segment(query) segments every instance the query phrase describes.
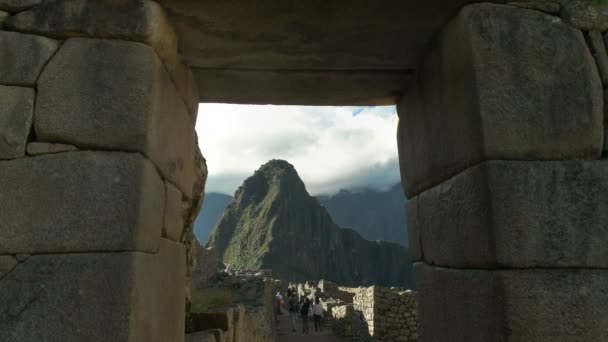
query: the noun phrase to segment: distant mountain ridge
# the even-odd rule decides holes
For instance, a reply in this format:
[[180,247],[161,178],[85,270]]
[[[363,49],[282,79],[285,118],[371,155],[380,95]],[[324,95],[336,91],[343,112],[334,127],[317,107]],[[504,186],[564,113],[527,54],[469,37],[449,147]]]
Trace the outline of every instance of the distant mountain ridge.
[[371,189],[366,189],[359,191],[349,191],[343,190],[332,196],[317,196],[319,201],[328,211],[336,224],[342,227],[349,227],[361,234],[365,239],[391,241],[408,247],[405,208],[405,197],[401,184],[397,183],[387,191],[379,191]]
[[218,222],[227,206],[230,202],[232,198],[231,196],[219,193],[206,193],[205,196],[202,208],[194,223],[194,232],[196,237],[202,244],[206,243],[211,232],[216,223]]
[[[370,189],[364,189],[356,191],[343,190],[332,196],[317,196],[317,200],[328,212],[338,226],[350,228],[356,231],[369,240],[381,240],[394,242],[404,246],[408,246],[405,210],[405,197],[400,183],[396,183],[387,191],[381,191]],[[195,222],[195,234],[201,243],[206,243],[213,228],[222,216],[224,210],[232,199],[229,195],[218,193],[208,193],[205,197],[204,204]]]
[[378,285],[407,287],[412,286],[411,265],[408,248],[389,242],[364,240],[355,230],[339,228],[324,208],[306,190],[294,167],[285,161],[272,160],[260,168],[250,177],[244,181],[213,230],[207,246],[215,246],[219,258],[230,267],[252,269],[270,268],[280,278],[297,281],[312,279],[327,279],[343,285]]

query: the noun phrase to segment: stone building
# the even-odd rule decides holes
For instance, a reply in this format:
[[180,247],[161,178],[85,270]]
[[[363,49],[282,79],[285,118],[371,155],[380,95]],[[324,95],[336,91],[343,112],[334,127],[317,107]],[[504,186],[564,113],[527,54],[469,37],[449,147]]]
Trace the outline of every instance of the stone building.
[[189,0],[0,0],[0,341],[183,341],[187,284],[194,265],[192,222],[200,208],[207,170],[194,131],[198,102],[323,105],[399,105],[398,143],[417,284],[420,341],[608,341],[608,254],[607,243],[608,163],[604,158],[608,60],[607,52],[608,10],[602,1],[570,0],[539,1],[343,0],[214,2]]

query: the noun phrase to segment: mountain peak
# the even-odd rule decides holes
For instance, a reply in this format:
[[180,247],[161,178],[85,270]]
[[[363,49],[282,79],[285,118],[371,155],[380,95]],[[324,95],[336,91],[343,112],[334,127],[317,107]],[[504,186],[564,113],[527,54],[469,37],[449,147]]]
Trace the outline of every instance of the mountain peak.
[[259,169],[255,171],[254,176],[258,174],[263,174],[269,178],[273,177],[294,176],[299,178],[296,170],[294,166],[288,162],[284,160],[277,159],[273,159],[262,165]]
[[407,249],[394,244],[367,241],[354,231],[338,227],[317,200],[310,196],[293,166],[284,160],[272,160],[262,166],[242,184],[209,238],[209,245],[214,245],[218,254],[226,264],[250,269],[269,268],[281,278],[295,280],[316,279],[324,278],[348,285],[373,284],[401,286],[412,281],[409,275],[410,262]]

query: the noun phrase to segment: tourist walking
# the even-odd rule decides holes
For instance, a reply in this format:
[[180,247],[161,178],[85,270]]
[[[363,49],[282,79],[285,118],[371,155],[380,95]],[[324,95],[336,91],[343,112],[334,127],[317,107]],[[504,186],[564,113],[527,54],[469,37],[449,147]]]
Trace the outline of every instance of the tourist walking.
[[320,332],[321,330],[321,319],[323,315],[323,307],[321,302],[320,301],[319,297],[316,297],[315,302],[313,305],[312,309],[314,318],[315,330]]
[[298,315],[298,309],[299,307],[297,299],[295,295],[293,293],[289,299],[288,306],[290,318],[292,326],[292,332],[296,332],[296,319]]
[[277,292],[275,299],[276,299],[276,313],[277,315],[281,315],[282,314],[281,310],[281,306],[283,303],[282,296],[280,292]]
[[311,306],[310,299],[306,298],[303,303],[300,309],[300,314],[302,321],[302,333],[308,335],[309,330],[308,329],[308,324],[309,316],[311,312]]

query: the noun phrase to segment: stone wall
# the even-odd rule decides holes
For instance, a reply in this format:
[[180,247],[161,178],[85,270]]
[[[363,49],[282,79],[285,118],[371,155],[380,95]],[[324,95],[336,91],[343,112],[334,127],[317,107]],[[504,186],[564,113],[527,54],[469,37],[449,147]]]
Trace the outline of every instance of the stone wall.
[[161,7],[152,1],[114,2],[87,0],[55,1],[0,1],[0,176],[0,303],[0,341],[182,341],[187,282],[193,262],[189,251],[192,234],[191,220],[200,206],[206,172],[204,161],[198,150],[194,128],[198,101],[196,88],[189,70],[181,61],[174,32]]
[[218,264],[218,260],[216,252],[214,248],[206,248],[197,244],[196,242],[197,247],[194,253],[196,262],[191,281],[193,286],[204,287],[208,286],[210,281],[219,275]]
[[369,334],[371,340],[382,341],[415,341],[418,339],[417,322],[417,302],[416,293],[411,290],[388,288],[374,286],[358,291],[354,299],[354,310],[360,314],[360,322],[355,326],[360,327],[358,330],[364,332],[357,334],[362,337]]
[[605,231],[608,205],[608,163],[606,159],[606,42],[608,26],[608,3],[597,1],[564,0],[560,1],[526,1],[502,5],[485,3],[466,5],[441,31],[398,105],[399,122],[398,137],[402,179],[408,199],[407,208],[410,249],[415,262],[420,341],[608,341],[608,310],[608,292],[604,291],[608,278],[608,252],[604,247],[608,241]]
[[324,322],[328,328],[332,329],[335,334],[350,341],[418,341],[418,331],[417,293],[415,291],[396,288],[388,288],[379,286],[351,288],[338,286],[334,283],[322,280],[317,285],[310,281],[303,284],[289,284],[298,288],[300,295],[310,297],[316,294],[322,299],[326,315]]
[[[224,275],[205,284],[213,289],[222,289],[230,293],[230,304],[211,305],[202,312],[192,313],[189,317],[186,328],[189,337],[193,342],[204,337],[218,342],[273,342],[276,337],[276,329],[274,317],[274,297],[281,285],[274,280],[251,275],[242,276]],[[193,284],[193,288],[201,290],[201,284]],[[207,336],[215,333],[215,338]]]
[[330,307],[330,311],[326,315],[332,317],[332,330],[334,334],[343,338],[348,341],[353,341],[353,322],[354,308],[352,304],[348,304],[344,305],[341,305]]

